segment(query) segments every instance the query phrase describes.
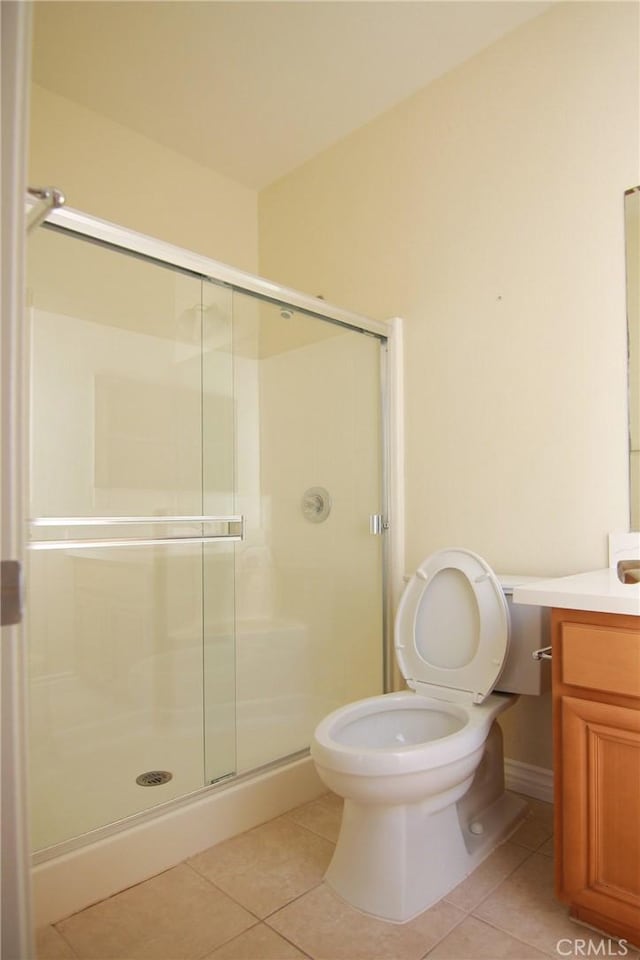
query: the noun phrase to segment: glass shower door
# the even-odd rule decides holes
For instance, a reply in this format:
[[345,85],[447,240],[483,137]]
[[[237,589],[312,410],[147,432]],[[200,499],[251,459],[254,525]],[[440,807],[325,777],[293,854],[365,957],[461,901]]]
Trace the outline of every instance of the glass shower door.
[[316,723],[339,705],[383,691],[383,536],[372,535],[371,517],[384,513],[382,475],[381,338],[235,290],[233,299],[236,424],[236,470],[237,508],[245,518],[245,537],[236,549],[236,651],[237,771],[253,769],[309,747]]
[[308,748],[318,720],[340,704],[383,691],[383,537],[378,519],[383,515],[381,366],[384,338],[59,230],[42,229],[29,240],[31,538],[27,629],[30,647],[32,830],[36,851],[50,848],[238,773],[247,773]]
[[[234,517],[231,293],[226,288],[207,283],[205,300],[201,279],[63,233],[40,230],[29,244],[31,539],[28,608],[31,684],[31,772],[34,848],[48,847],[197,789],[235,770],[233,541],[242,531]],[[205,681],[210,728],[216,733],[205,745],[203,723]]]

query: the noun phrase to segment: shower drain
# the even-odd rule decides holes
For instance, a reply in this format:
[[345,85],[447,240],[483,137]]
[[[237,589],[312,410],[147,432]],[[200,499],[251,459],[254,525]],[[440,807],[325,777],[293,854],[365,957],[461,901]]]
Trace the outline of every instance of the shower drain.
[[142,786],[154,786],[164,784],[170,781],[173,776],[171,772],[159,770],[153,770],[140,774],[136,779],[136,783]]

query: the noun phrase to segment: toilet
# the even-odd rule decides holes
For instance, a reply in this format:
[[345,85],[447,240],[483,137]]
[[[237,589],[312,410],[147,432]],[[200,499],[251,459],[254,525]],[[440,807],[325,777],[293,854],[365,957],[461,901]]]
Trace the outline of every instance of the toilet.
[[[334,855],[324,879],[347,903],[375,917],[402,924],[425,910],[463,880],[488,854],[514,830],[526,812],[526,802],[504,790],[502,733],[495,719],[515,702],[518,694],[540,694],[543,684],[540,662],[532,659],[532,651],[543,645],[541,609],[521,607],[513,618],[505,594],[511,586],[532,578],[512,577],[502,584],[485,561],[467,549],[446,549],[428,556],[410,580],[400,601],[395,624],[395,654],[409,690],[376,696],[349,704],[329,714],[315,730],[310,751],[320,777],[329,789],[344,798],[343,820]],[[531,611],[532,621],[522,616],[522,610]]]

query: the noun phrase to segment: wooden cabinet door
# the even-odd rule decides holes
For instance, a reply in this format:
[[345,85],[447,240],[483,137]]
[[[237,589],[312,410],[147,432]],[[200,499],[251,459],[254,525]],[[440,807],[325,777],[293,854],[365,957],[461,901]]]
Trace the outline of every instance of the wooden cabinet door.
[[562,860],[559,896],[578,906],[618,922],[623,930],[640,930],[640,711],[610,704],[563,696],[561,700],[563,821]]

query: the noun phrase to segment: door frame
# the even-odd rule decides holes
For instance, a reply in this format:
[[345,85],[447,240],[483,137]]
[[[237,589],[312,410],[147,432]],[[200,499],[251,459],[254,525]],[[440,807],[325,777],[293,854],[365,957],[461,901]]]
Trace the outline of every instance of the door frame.
[[28,107],[30,72],[31,4],[2,0],[1,7],[2,109],[1,199],[2,223],[0,256],[1,318],[0,351],[2,371],[2,412],[1,435],[2,452],[0,533],[3,565],[3,597],[12,592],[10,611],[3,601],[3,624],[0,629],[0,719],[2,735],[0,745],[0,826],[1,960],[17,960],[34,955],[32,942],[27,785],[26,661],[21,611],[20,578],[9,584],[8,571],[22,570],[24,547],[24,501],[25,485],[23,425],[23,340],[25,238],[24,198],[26,187]]

